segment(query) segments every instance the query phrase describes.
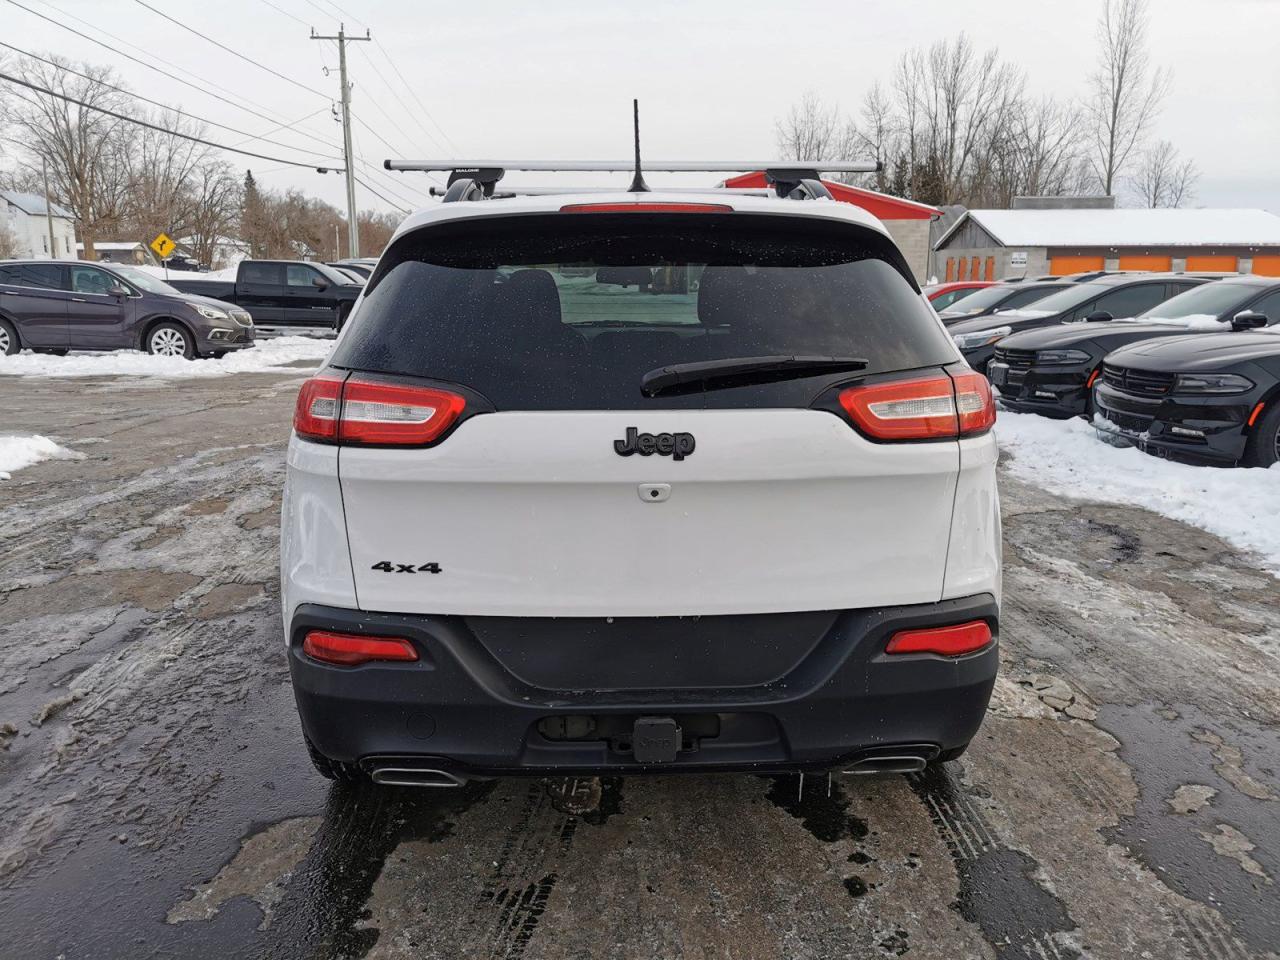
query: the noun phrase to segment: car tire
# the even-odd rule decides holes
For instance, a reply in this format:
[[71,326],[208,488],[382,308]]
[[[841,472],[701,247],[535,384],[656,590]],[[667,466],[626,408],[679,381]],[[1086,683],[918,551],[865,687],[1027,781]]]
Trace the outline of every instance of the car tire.
[[21,345],[16,330],[8,321],[0,320],[0,355],[14,355],[20,351]]
[[335,760],[326,756],[319,751],[309,738],[305,738],[308,752],[315,769],[326,779],[342,782],[357,783],[370,782],[369,777],[357,765]]
[[171,322],[164,322],[155,326],[147,333],[145,346],[148,353],[163,356],[180,356],[189,360],[195,358],[195,346],[191,334],[181,325]]
[[1270,408],[1256,424],[1246,445],[1244,460],[1244,466],[1266,468],[1280,461],[1280,398],[1274,398],[1267,403]]

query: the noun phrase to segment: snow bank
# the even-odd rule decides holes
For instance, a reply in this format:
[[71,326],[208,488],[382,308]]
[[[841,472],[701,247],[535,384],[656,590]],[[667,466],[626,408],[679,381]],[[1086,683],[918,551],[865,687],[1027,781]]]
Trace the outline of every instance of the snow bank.
[[1097,440],[1092,427],[1082,420],[1056,421],[1033,415],[1000,411],[996,431],[1001,447],[1013,455],[1006,468],[1011,475],[1060,495],[1080,499],[1142,507],[1208,531],[1241,548],[1259,553],[1266,568],[1280,579],[1280,463],[1268,470],[1197,467],[1157,459],[1134,448],[1117,449]]
[[236,281],[238,268],[232,267],[217,271],[204,272],[171,270],[166,271],[165,267],[148,264],[127,264],[127,266],[143,271],[161,280],[193,280]]
[[83,459],[85,455],[62,447],[48,438],[37,435],[0,435],[0,480],[9,480],[13,472],[44,460],[53,459]]
[[334,340],[294,336],[260,339],[254,348],[229,353],[220,360],[208,359],[188,360],[178,357],[155,356],[138,351],[124,350],[97,353],[77,352],[61,357],[26,352],[10,356],[0,355],[0,374],[33,377],[145,376],[175,379],[214,377],[253,372],[278,372],[286,364],[306,360],[319,365],[333,348]]

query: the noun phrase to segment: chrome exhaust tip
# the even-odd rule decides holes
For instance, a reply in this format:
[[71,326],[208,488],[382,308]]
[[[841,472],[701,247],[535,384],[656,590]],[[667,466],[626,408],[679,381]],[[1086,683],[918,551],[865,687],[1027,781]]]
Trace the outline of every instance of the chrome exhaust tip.
[[919,755],[905,755],[881,755],[864,758],[842,772],[847,775],[865,775],[921,772],[927,767],[927,759]]
[[369,771],[373,782],[380,785],[446,789],[457,788],[464,785],[464,780],[449,772],[437,769],[399,766],[378,766]]

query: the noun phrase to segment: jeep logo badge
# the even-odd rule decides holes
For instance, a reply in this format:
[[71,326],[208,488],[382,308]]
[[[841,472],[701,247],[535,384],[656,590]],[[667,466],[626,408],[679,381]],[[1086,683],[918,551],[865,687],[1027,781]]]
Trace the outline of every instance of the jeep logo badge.
[[616,453],[625,457],[637,453],[643,456],[649,456],[655,453],[662,456],[671,456],[675,461],[679,461],[692,454],[695,449],[695,440],[692,434],[687,432],[654,434],[640,433],[636,427],[627,427],[625,439],[615,440],[613,445]]

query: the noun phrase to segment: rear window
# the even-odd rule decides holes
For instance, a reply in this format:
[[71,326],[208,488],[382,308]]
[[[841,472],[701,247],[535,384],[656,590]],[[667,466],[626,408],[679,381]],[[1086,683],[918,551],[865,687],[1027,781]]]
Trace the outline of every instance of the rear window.
[[479,219],[431,227],[402,237],[384,254],[355,322],[338,345],[331,363],[350,369],[423,377],[462,384],[485,395],[498,409],[622,409],[683,407],[806,406],[831,384],[851,379],[848,373],[654,398],[640,395],[643,374],[670,364],[771,355],[862,357],[869,362],[863,375],[946,364],[956,359],[953,347],[907,276],[907,269],[894,245],[871,230],[803,218],[720,215],[555,214]]

